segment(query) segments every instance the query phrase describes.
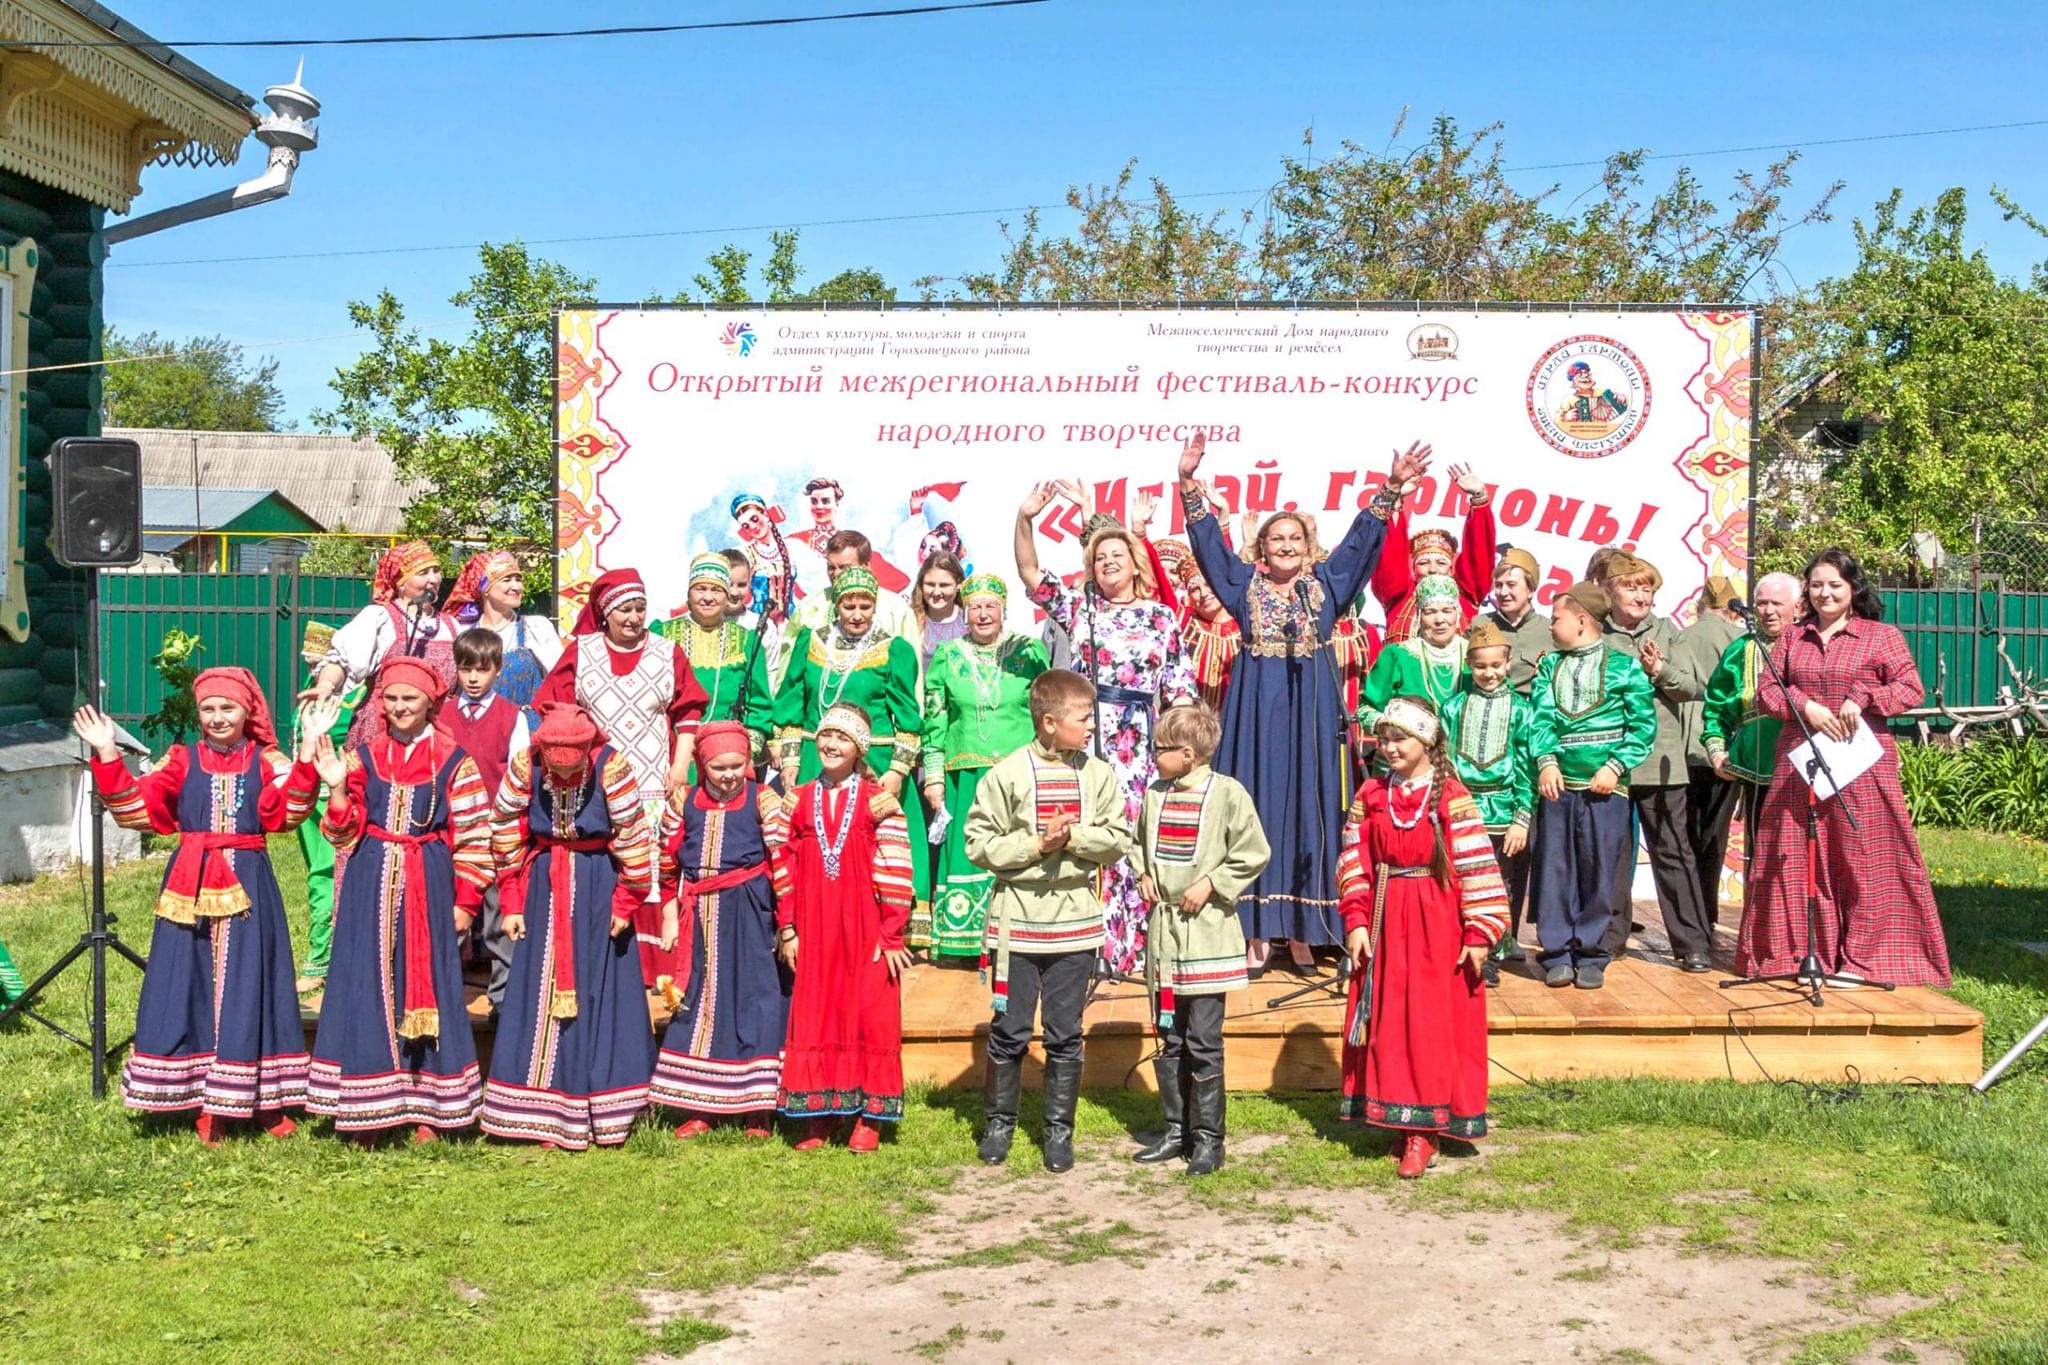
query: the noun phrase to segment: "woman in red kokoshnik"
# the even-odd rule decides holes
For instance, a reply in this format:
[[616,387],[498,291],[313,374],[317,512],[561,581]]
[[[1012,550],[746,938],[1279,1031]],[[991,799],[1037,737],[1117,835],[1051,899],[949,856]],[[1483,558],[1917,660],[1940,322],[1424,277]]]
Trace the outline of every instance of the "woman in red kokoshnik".
[[308,1111],[332,1117],[337,1131],[371,1140],[385,1129],[410,1124],[421,1142],[474,1122],[481,1103],[481,1076],[464,1003],[456,936],[469,928],[495,875],[489,828],[490,799],[473,760],[435,731],[432,720],[442,692],[439,673],[423,660],[399,656],[379,668],[368,704],[381,713],[385,734],[339,755],[322,731],[317,766],[331,794],[321,822],[324,835],[351,858],[337,894],[332,959],[308,1081]]
[[492,811],[492,845],[500,868],[504,927],[514,946],[482,1113],[481,1128],[493,1137],[531,1141],[567,1151],[623,1143],[646,1103],[655,1053],[631,918],[652,882],[653,837],[628,762],[603,741],[591,716],[573,704],[548,703],[529,749],[513,755]]
[[1376,728],[1390,774],[1370,779],[1353,802],[1337,873],[1349,951],[1354,962],[1342,1067],[1340,1116],[1394,1131],[1400,1176],[1413,1179],[1434,1163],[1441,1136],[1472,1140],[1486,1133],[1487,1079],[1486,1001],[1480,966],[1507,928],[1508,900],[1484,825],[1472,798],[1453,773],[1440,721],[1425,698],[1405,696],[1391,699]]
[[1386,534],[1389,547],[1408,546],[1407,554],[1382,554],[1370,584],[1387,613],[1386,643],[1397,643],[1416,634],[1415,584],[1432,573],[1451,576],[1459,586],[1461,609],[1460,630],[1469,625],[1490,591],[1497,557],[1496,530],[1488,488],[1467,465],[1453,465],[1447,470],[1469,502],[1462,542],[1446,530],[1431,528],[1409,535],[1409,510],[1405,502],[1399,504]]
[[93,781],[110,814],[124,828],[179,837],[159,896],[132,1049],[120,1079],[124,1104],[154,1114],[196,1111],[200,1141],[217,1146],[226,1122],[255,1118],[273,1136],[287,1136],[297,1127],[288,1112],[304,1105],[308,1062],[294,987],[290,938],[283,902],[267,851],[266,834],[290,832],[309,815],[318,793],[310,738],[335,722],[332,710],[305,728],[296,763],[279,753],[266,702],[252,674],[238,667],[201,671],[191,688],[200,716],[201,739],[172,748],[162,765],[137,779],[116,749],[114,723],[91,706],[77,711],[73,727],[93,752]]

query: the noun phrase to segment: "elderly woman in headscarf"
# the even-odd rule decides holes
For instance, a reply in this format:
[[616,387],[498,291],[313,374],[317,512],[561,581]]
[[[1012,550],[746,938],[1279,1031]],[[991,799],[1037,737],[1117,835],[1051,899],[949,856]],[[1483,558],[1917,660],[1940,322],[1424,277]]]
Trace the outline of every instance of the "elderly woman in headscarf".
[[152,1114],[198,1111],[197,1130],[203,1144],[217,1145],[226,1123],[255,1118],[272,1136],[286,1136],[297,1127],[289,1112],[304,1105],[308,1062],[295,994],[290,936],[281,893],[268,856],[266,835],[291,831],[311,813],[319,785],[311,761],[324,724],[305,725],[292,763],[279,752],[267,705],[252,673],[239,667],[201,671],[191,688],[200,719],[200,739],[172,747],[162,764],[140,778],[131,773],[115,745],[114,722],[91,706],[77,711],[73,728],[93,752],[92,776],[103,803],[121,827],[178,837],[160,892],[132,1047],[120,1080],[125,1105]]
[[1418,633],[1404,640],[1390,641],[1380,653],[1361,690],[1357,722],[1369,734],[1377,727],[1381,712],[1392,697],[1409,694],[1425,696],[1439,711],[1457,691],[1466,670],[1462,604],[1458,584],[1447,575],[1431,575],[1417,582],[1414,592]]
[[[300,700],[328,699],[351,687],[367,682],[388,658],[407,657],[424,660],[441,680],[441,696],[454,690],[453,640],[461,628],[453,617],[435,609],[444,571],[434,550],[424,541],[410,541],[391,548],[379,560],[372,578],[372,602],[334,634],[311,686],[300,694]],[[352,745],[384,734],[384,709],[375,704],[358,705],[347,736]]]
[[398,656],[379,667],[366,708],[380,713],[382,736],[339,753],[324,733],[317,739],[317,767],[331,794],[322,818],[323,831],[338,850],[352,855],[338,894],[332,962],[312,1056],[307,1108],[332,1119],[338,1132],[370,1141],[393,1127],[409,1126],[418,1142],[473,1123],[481,1105],[482,1079],[465,1007],[456,938],[470,927],[495,876],[489,825],[491,801],[474,761],[436,731],[432,719],[441,699],[439,674],[422,659]]
[[570,1150],[622,1143],[647,1102],[654,1048],[632,929],[633,910],[650,890],[655,836],[639,799],[630,763],[603,740],[592,717],[574,704],[552,703],[546,708],[530,749],[513,755],[492,812],[492,849],[502,869],[505,932],[515,943],[480,1124],[489,1135]]
[[527,712],[529,727],[537,725],[539,717],[531,705],[540,685],[559,658],[564,647],[554,626],[546,617],[520,613],[524,600],[523,569],[513,552],[497,548],[473,555],[460,571],[443,609],[462,627],[488,629],[499,635],[503,648],[503,663],[493,691]]

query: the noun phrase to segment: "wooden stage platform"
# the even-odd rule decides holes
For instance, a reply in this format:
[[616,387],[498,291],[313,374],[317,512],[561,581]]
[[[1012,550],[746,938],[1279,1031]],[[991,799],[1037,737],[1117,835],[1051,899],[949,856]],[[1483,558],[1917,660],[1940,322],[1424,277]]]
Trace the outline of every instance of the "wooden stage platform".
[[[1535,1080],[1647,1076],[1686,1080],[1843,1080],[1852,1067],[1862,1080],[1968,1083],[1983,1071],[1983,1018],[1977,1011],[1925,987],[1828,993],[1818,1010],[1788,990],[1760,985],[1721,990],[1718,983],[1732,973],[1732,938],[1723,934],[1714,974],[1685,975],[1666,954],[1634,954],[1612,967],[1603,990],[1549,989],[1526,973],[1532,964],[1504,964],[1501,988],[1488,994],[1493,1085],[1514,1084],[1506,1068]],[[1228,997],[1226,1027],[1229,1089],[1334,1089],[1338,1084],[1343,1005],[1327,995],[1272,1009],[1266,1003],[1303,983],[1282,966]],[[949,1085],[979,1084],[989,993],[972,969],[918,965],[907,977],[902,1001],[905,1078]],[[1086,1011],[1084,1087],[1151,1087],[1149,1005],[1138,985],[1105,985]]]

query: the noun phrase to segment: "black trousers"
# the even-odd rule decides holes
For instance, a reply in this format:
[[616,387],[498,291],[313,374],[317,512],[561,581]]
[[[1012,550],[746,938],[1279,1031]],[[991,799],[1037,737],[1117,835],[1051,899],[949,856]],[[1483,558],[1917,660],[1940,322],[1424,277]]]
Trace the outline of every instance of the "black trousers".
[[1689,771],[1688,794],[1688,816],[1691,838],[1697,858],[1703,903],[1710,928],[1718,922],[1720,879],[1729,841],[1731,823],[1745,783],[1719,777],[1711,768],[1691,767]]
[[1161,1055],[1169,1061],[1180,1060],[1189,1079],[1217,1074],[1223,1070],[1224,1056],[1223,1022],[1225,1014],[1224,995],[1203,995],[1177,998],[1172,1027],[1160,1030]]
[[1524,919],[1531,869],[1531,853],[1534,830],[1533,822],[1526,834],[1527,839],[1521,852],[1511,856],[1504,853],[1505,834],[1490,834],[1489,838],[1504,881],[1511,909],[1511,927],[1501,946],[1517,938]]
[[1034,1031],[1034,1015],[1041,1015],[1045,1053],[1048,1061],[1079,1061],[1082,1057],[1081,1020],[1094,961],[1100,953],[1092,949],[1064,954],[1012,954],[1010,958],[1006,1011],[993,1016],[987,1043],[989,1058],[999,1063],[1022,1060]]
[[[1687,785],[1681,785],[1631,787],[1629,798],[1641,828],[1642,841],[1648,850],[1661,914],[1675,955],[1709,952],[1712,932],[1701,893],[1698,858],[1692,846]],[[1629,916],[1625,909],[1616,915],[1603,939],[1603,945],[1615,959],[1622,955],[1629,934]],[[1633,851],[1616,874],[1617,905],[1628,906],[1628,879],[1633,877]]]

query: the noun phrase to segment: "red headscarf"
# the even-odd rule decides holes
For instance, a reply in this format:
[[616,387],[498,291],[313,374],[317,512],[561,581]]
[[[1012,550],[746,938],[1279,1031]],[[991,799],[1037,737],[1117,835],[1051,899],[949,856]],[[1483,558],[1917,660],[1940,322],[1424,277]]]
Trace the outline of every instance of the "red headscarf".
[[247,714],[245,729],[247,736],[262,745],[273,746],[277,743],[272,718],[258,681],[249,669],[233,666],[222,666],[205,669],[195,678],[192,689],[195,704],[213,696],[228,699],[242,706]]
[[637,569],[621,568],[606,572],[592,584],[585,604],[572,627],[571,634],[577,636],[603,633],[608,611],[636,598],[645,599],[648,593]]
[[380,665],[375,676],[374,691],[381,696],[385,688],[395,683],[414,686],[429,697],[436,707],[447,691],[447,682],[440,672],[424,659],[412,656],[400,655],[388,658]]
[[541,720],[531,736],[531,744],[539,751],[543,766],[566,767],[586,763],[602,741],[597,723],[584,708],[573,702],[551,702],[541,706]]
[[751,736],[743,725],[735,721],[717,721],[703,724],[697,732],[694,754],[701,773],[703,766],[711,759],[724,754],[751,755]]
[[442,609],[450,614],[460,613],[463,608],[478,608],[490,584],[521,571],[517,557],[507,549],[484,551],[472,556],[462,568]]
[[410,576],[436,564],[439,558],[425,541],[411,541],[393,547],[380,557],[372,578],[372,600],[376,603],[387,603],[393,600],[400,585]]

